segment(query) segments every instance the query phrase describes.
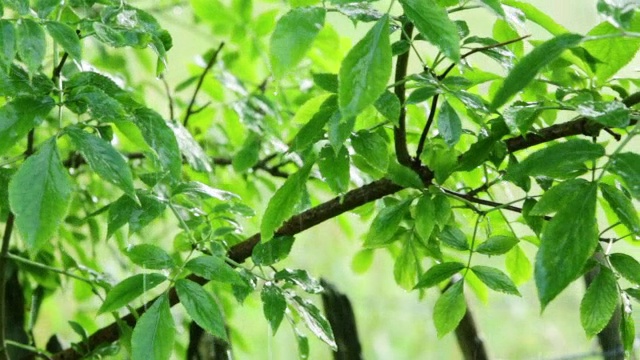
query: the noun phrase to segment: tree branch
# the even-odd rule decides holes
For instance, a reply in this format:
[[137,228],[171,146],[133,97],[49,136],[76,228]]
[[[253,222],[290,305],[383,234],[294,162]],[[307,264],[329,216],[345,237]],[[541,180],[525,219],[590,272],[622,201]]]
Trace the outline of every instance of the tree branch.
[[7,277],[7,255],[9,251],[9,246],[14,224],[14,220],[15,218],[13,213],[9,211],[5,226],[0,253],[0,359],[5,360],[9,360],[9,354],[7,350],[5,341],[6,337],[6,290],[5,282]]
[[221,42],[218,48],[214,52],[211,58],[205,67],[200,77],[199,76],[198,82],[195,89],[190,102],[187,108],[183,122],[184,127],[187,127],[189,118],[193,113],[193,107],[195,103],[197,95],[201,87],[203,82],[206,75],[216,62],[218,55],[222,49],[225,43]]
[[[405,99],[405,91],[406,89],[404,79],[407,73],[408,63],[410,51],[408,51],[398,56],[395,69],[395,81],[397,85],[395,86],[394,91],[399,100],[401,105],[400,114],[398,121],[398,126],[394,126],[394,140],[396,156],[399,163],[405,166],[411,167],[412,161],[408,151],[406,137],[406,110],[404,105]],[[413,24],[407,19],[403,26],[400,40],[411,41],[411,36],[413,29]]]

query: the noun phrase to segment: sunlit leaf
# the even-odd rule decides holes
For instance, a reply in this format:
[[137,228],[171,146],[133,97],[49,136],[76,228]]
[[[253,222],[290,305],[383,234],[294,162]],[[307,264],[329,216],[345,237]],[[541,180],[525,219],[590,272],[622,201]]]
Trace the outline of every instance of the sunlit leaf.
[[610,165],[608,169],[611,172],[621,177],[627,186],[627,187],[634,198],[640,199],[640,155],[636,153],[625,152],[623,153],[618,153],[612,156]]
[[122,281],[116,285],[108,292],[104,302],[98,311],[99,314],[102,313],[115,311],[125,306],[137,298],[144,293],[154,288],[165,281],[167,279],[164,275],[157,273],[147,273],[143,274],[136,274]]
[[611,208],[625,226],[631,231],[636,232],[640,232],[640,220],[636,210],[631,200],[624,193],[613,186],[601,182],[600,187],[604,199],[607,201]]
[[45,23],[46,30],[52,38],[74,59],[80,61],[82,58],[82,48],[78,37],[75,30],[63,23],[55,21],[49,21]]
[[283,318],[286,308],[286,301],[281,289],[270,283],[263,285],[261,293],[261,298],[263,305],[263,313],[269,324],[274,335],[276,333]]
[[419,278],[418,283],[414,288],[428,288],[437,285],[443,281],[450,279],[454,275],[467,267],[463,264],[458,262],[444,262],[433,266]]
[[33,20],[26,18],[21,18],[16,25],[17,51],[21,59],[26,65],[28,70],[31,75],[35,74],[40,67],[44,59],[46,52],[46,42],[45,33],[41,25]]
[[391,47],[389,37],[389,17],[385,14],[349,52],[342,62],[339,74],[339,105],[343,117],[348,118],[356,116],[366,107],[373,104],[384,91],[391,73]]
[[227,340],[225,325],[223,316],[214,298],[200,285],[187,279],[180,279],[176,281],[175,288],[181,303],[185,308],[190,317],[201,327],[214,336],[223,340]]
[[444,102],[441,107],[438,116],[437,122],[439,131],[442,135],[446,143],[451,147],[452,147],[459,142],[462,132],[462,126],[461,121],[458,115],[454,109],[450,106],[448,102]]
[[164,269],[171,268],[175,265],[173,260],[167,252],[158,246],[150,244],[140,244],[125,249],[124,254],[126,256],[134,263],[146,269]]
[[456,328],[464,316],[467,309],[466,302],[464,298],[463,287],[463,281],[458,281],[449,287],[438,299],[435,304],[433,317],[438,336],[438,337],[442,337]]
[[400,223],[409,209],[411,203],[413,199],[410,198],[396,204],[384,207],[377,215],[374,219],[372,223],[364,243],[364,247],[375,247],[384,246],[398,239],[394,237]]
[[501,271],[495,268],[486,266],[477,265],[472,267],[471,269],[478,278],[485,284],[490,288],[496,291],[514,295],[521,296],[516,286],[510,278],[505,274]]

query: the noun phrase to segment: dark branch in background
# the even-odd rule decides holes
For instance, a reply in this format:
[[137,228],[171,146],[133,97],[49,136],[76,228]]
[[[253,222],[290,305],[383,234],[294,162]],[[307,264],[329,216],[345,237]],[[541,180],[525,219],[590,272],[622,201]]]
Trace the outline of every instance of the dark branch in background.
[[225,43],[221,42],[218,48],[213,53],[211,58],[205,67],[199,79],[190,102],[187,108],[183,122],[183,124],[185,127],[188,125],[188,121],[190,117],[193,113],[193,107],[195,103],[197,95],[201,87],[205,77],[209,71],[215,64],[217,60],[218,55],[222,49]]
[[337,346],[337,350],[333,352],[333,360],[362,360],[362,350],[358,335],[355,316],[351,303],[346,294],[340,292],[336,287],[329,283],[324,278],[320,280],[323,290],[321,296],[325,315],[333,331],[335,340]]
[[8,215],[5,226],[0,253],[0,360],[9,360],[8,351],[5,344],[6,336],[6,328],[7,324],[6,317],[6,288],[5,283],[7,279],[7,256],[9,249],[9,245],[15,219],[14,215],[11,211]]
[[[455,331],[455,335],[458,341],[459,346],[465,360],[485,360],[489,358],[482,339],[479,335],[479,332],[475,325],[476,323],[468,308]],[[462,277],[459,275],[455,275],[452,279],[441,291],[443,293],[450,287],[458,281],[462,281]]]
[[[406,137],[406,110],[404,106],[405,98],[405,78],[407,74],[408,63],[410,51],[408,51],[398,56],[397,58],[395,70],[395,81],[397,84],[394,89],[394,93],[399,99],[401,106],[400,115],[398,121],[398,126],[394,126],[394,139],[396,156],[399,163],[405,166],[411,167],[412,161],[408,151]],[[413,29],[413,25],[409,20],[405,20],[401,35],[401,40],[409,41],[410,43]]]
[[[416,153],[416,159],[419,159],[424,149],[425,142],[435,117],[435,114],[440,94],[436,93],[433,97],[430,112],[426,123],[420,137]],[[523,40],[531,35],[527,35],[522,37],[504,42],[475,48],[466,53],[461,56],[461,60],[465,59],[465,58],[478,52],[508,45]],[[455,67],[457,63],[452,63],[441,75],[437,76],[438,80],[444,79]]]

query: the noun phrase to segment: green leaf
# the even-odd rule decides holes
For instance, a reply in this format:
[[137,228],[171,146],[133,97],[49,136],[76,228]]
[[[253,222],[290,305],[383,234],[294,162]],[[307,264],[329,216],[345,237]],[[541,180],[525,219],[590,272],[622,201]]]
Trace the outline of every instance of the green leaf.
[[124,195],[110,205],[109,208],[108,225],[107,238],[110,238],[116,230],[128,223],[130,232],[134,233],[139,231],[163,213],[166,207],[165,203],[155,196],[139,192],[137,194],[140,204],[136,203],[131,197]]
[[315,279],[311,277],[307,271],[298,269],[296,270],[286,269],[286,268],[275,273],[274,280],[279,281],[283,280],[290,284],[299,286],[301,288],[306,292],[313,294],[321,293],[323,289],[319,282]]
[[622,313],[622,320],[620,326],[621,335],[624,346],[625,351],[630,352],[633,350],[635,341],[636,340],[635,333],[635,322],[633,317],[631,313],[626,311]]
[[600,270],[587,290],[580,304],[580,316],[582,325],[588,337],[596,335],[605,327],[613,315],[617,306],[619,294],[618,293],[616,278],[612,271],[601,265]]
[[221,258],[216,256],[203,255],[203,256],[198,257],[191,260],[185,265],[185,268],[196,274],[209,280],[238,285],[245,285],[246,283],[239,273],[236,271]]
[[166,276],[158,273],[145,273],[143,274],[136,274],[122,281],[116,285],[108,292],[104,302],[98,311],[98,314],[115,311],[131,302],[144,293],[152,289],[167,280]]
[[47,30],[50,36],[74,59],[78,61],[82,60],[82,48],[78,37],[75,30],[74,30],[66,24],[55,21],[47,21],[45,24]]
[[335,351],[337,348],[332,330],[329,323],[314,304],[297,296],[292,297],[293,302],[292,303],[304,321],[309,330],[321,340],[330,346]]
[[505,259],[505,263],[506,269],[509,275],[516,285],[520,285],[524,283],[530,279],[533,275],[533,268],[531,263],[524,252],[520,246],[516,245],[506,254]]
[[116,99],[109,95],[108,92],[96,86],[91,85],[72,87],[66,100],[65,105],[71,111],[78,114],[83,114],[88,110],[93,118],[101,122],[114,122],[117,124],[130,119],[129,115],[122,104]]
[[153,110],[143,107],[135,110],[133,120],[136,126],[140,129],[143,136],[148,145],[155,151],[159,159],[165,170],[167,170],[174,180],[180,178],[182,159],[176,138],[173,132],[161,116]]
[[475,249],[475,252],[488,255],[501,255],[506,253],[510,251],[514,246],[518,244],[519,240],[512,236],[496,235],[489,238]]
[[442,337],[456,328],[466,313],[466,303],[463,292],[463,281],[458,281],[449,287],[438,299],[435,304],[433,317],[435,326],[437,331],[438,337]]
[[496,291],[514,295],[521,296],[516,286],[510,278],[505,274],[501,271],[495,268],[486,266],[473,266],[471,269],[476,276],[485,284],[490,288]]
[[149,244],[142,244],[125,248],[124,254],[134,263],[146,269],[169,269],[174,267],[175,265],[173,260],[167,252],[161,248],[157,246]]
[[377,111],[393,124],[396,125],[398,124],[399,118],[401,111],[401,106],[400,102],[398,98],[395,94],[387,90],[382,93],[382,94],[376,101],[374,105]]
[[264,214],[261,225],[261,241],[266,242],[272,239],[275,232],[280,225],[292,214],[295,207],[301,198],[306,186],[306,181],[309,176],[313,162],[306,165],[297,172],[288,178],[282,186],[278,189],[270,200]]
[[185,308],[190,317],[201,327],[209,333],[218,338],[227,341],[227,336],[223,316],[214,298],[198,284],[187,279],[178,279],[175,284],[176,291],[181,303]]
[[367,234],[364,244],[365,247],[378,247],[385,246],[398,239],[394,236],[402,220],[408,211],[413,198],[409,198],[396,204],[384,207],[375,217]]
[[380,171],[384,172],[387,170],[389,163],[388,147],[387,143],[382,136],[375,132],[361,130],[351,137],[351,143],[355,152],[366,160],[368,164]]
[[13,177],[9,185],[9,201],[11,209],[15,216],[15,222],[25,242],[27,249],[35,254],[41,247],[50,242],[56,233],[67,212],[70,203],[73,184],[70,180],[67,171],[63,166],[60,159],[54,136],[42,144],[36,154],[28,158]]
[[508,108],[504,110],[503,115],[504,120],[512,133],[520,132],[522,134],[526,134],[529,130],[542,111],[539,103],[535,103],[531,104],[518,101]]
[[261,136],[255,133],[251,132],[247,137],[243,145],[237,153],[233,156],[232,160],[232,164],[235,171],[240,173],[248,170],[254,166],[259,162],[259,155],[261,147]]
[[21,59],[25,64],[30,74],[31,75],[35,74],[44,60],[46,52],[46,43],[45,32],[39,24],[33,20],[26,18],[22,18],[16,23],[17,33],[17,51]]
[[197,181],[189,181],[180,183],[172,189],[172,196],[180,194],[187,194],[198,198],[211,199],[216,199],[222,201],[228,201],[230,200],[239,199],[239,196],[233,193],[223,190],[213,188],[207,185]]
[[312,75],[314,83],[319,87],[324,90],[333,93],[338,93],[338,75],[330,73],[313,73]]
[[437,121],[438,121],[438,130],[444,139],[448,146],[453,147],[460,139],[462,132],[462,126],[461,121],[457,113],[446,100],[441,106]]
[[614,253],[609,256],[609,259],[612,265],[623,277],[637,285],[640,285],[640,263],[632,257],[626,254],[620,253]]
[[110,143],[94,135],[88,133],[75,126],[70,126],[65,129],[75,147],[83,156],[93,171],[94,171],[103,179],[119,187],[136,202],[137,200],[133,183],[133,177],[128,165],[121,154],[112,147]]
[[175,325],[170,310],[169,301],[166,295],[161,295],[154,303],[139,319],[134,328],[131,339],[132,351],[131,355],[133,360],[141,360],[152,359],[157,360],[170,359],[173,351],[175,331]]
[[423,288],[427,288],[435,286],[446,280],[450,279],[454,275],[462,270],[466,268],[466,266],[459,262],[444,262],[433,266],[426,272],[420,276],[418,283],[413,289]]
[[617,27],[627,30],[629,29],[631,19],[634,17],[635,11],[638,7],[638,3],[633,1],[622,1],[602,0],[598,0],[597,5],[598,14]]
[[362,249],[355,254],[352,260],[351,265],[351,269],[357,274],[363,274],[369,270],[373,262],[374,258],[374,250],[370,249]]
[[263,303],[263,310],[265,318],[267,319],[274,335],[275,335],[285,314],[286,306],[286,301],[281,289],[270,283],[268,283],[263,286],[261,293],[261,299]]
[[339,75],[339,105],[343,117],[348,118],[356,116],[366,107],[373,104],[384,91],[391,73],[392,59],[391,47],[389,37],[389,15],[384,15],[351,50],[342,61]]
[[270,41],[270,45],[269,56],[275,78],[279,78],[288,72],[296,68],[297,64],[301,61],[306,53],[311,47],[314,40],[323,26],[325,21],[325,9],[318,7],[299,7],[291,10],[279,19],[273,32]]
[[[640,39],[636,38],[620,36],[621,37],[608,37],[606,35],[619,34],[620,30],[606,20],[587,32],[589,36],[596,38],[603,36],[600,40],[592,40],[585,42],[583,46],[586,50],[600,61],[596,65],[595,75],[599,84],[603,84],[630,62],[631,62],[640,48]],[[635,16],[629,29],[634,32],[640,31],[640,17]],[[616,56],[610,56],[610,54],[616,54]]]
[[640,200],[640,155],[636,153],[627,152],[625,153],[618,153],[613,155],[610,160],[610,164],[608,171],[617,175],[624,181],[633,197]]
[[411,20],[422,35],[430,42],[435,45],[448,57],[455,62],[460,61],[460,48],[459,44],[460,40],[456,26],[449,18],[446,10],[441,7],[433,0],[401,0],[400,2],[407,17]]
[[389,162],[389,165],[387,170],[386,177],[393,182],[403,187],[419,189],[423,189],[424,185],[419,175],[412,169],[408,167],[399,164],[398,162],[393,160]]
[[503,18],[506,16],[504,10],[501,5],[500,0],[481,0],[479,1],[498,15]]
[[528,3],[516,0],[501,0],[502,4],[517,8],[521,10],[525,14],[527,19],[539,25],[553,35],[556,36],[569,32],[566,28],[554,21],[550,16]]
[[525,176],[546,176],[556,178],[563,178],[574,177],[585,172],[588,168],[583,164],[587,161],[597,159],[605,154],[604,148],[600,145],[584,139],[572,139],[565,142],[554,144],[537,151],[530,155],[520,163],[510,165],[507,170],[506,180],[516,179]]
[[0,19],[0,64],[7,68],[12,64],[15,58],[16,48],[16,31],[14,27],[13,22],[5,19]]
[[406,104],[417,104],[425,101],[439,93],[440,89],[436,86],[428,85],[429,86],[419,87],[412,91],[406,100]]
[[30,130],[41,123],[46,116],[51,110],[55,104],[52,98],[48,96],[37,97],[27,96],[22,96],[14,98],[14,100],[5,104],[0,109],[0,156],[16,144],[20,140],[27,135]]
[[[292,150],[299,151],[304,150],[322,138],[324,134],[324,127],[329,121],[338,111],[337,96],[333,95],[326,98],[319,108],[307,122],[305,118],[305,123],[295,136],[291,143]],[[300,111],[295,115],[298,119]]]
[[623,224],[631,231],[636,233],[640,232],[640,220],[633,204],[629,198],[620,190],[613,186],[604,183],[600,183],[600,189],[604,198]]
[[173,131],[177,141],[179,149],[187,162],[193,170],[200,172],[206,172],[208,173],[212,171],[210,160],[206,153],[197,141],[196,141],[188,130],[178,122],[170,121],[167,124]]
[[255,265],[259,265],[266,266],[274,264],[285,259],[290,253],[294,240],[294,236],[278,236],[266,243],[263,242],[256,244],[252,252],[252,259]]
[[497,109],[507,102],[512,97],[523,89],[533,80],[540,70],[561,55],[564,50],[577,46],[583,39],[582,35],[568,33],[556,36],[552,39],[545,42],[537,47],[518,62],[508,75],[500,88],[495,95],[490,108]]
[[402,288],[406,290],[410,290],[415,286],[420,264],[419,266],[417,255],[417,250],[415,246],[413,238],[408,238],[403,242],[401,251],[395,260],[393,272],[396,283]]
[[448,225],[443,228],[443,230],[438,234],[438,238],[446,245],[452,248],[463,251],[469,250],[469,246],[466,235],[457,227]]
[[582,273],[585,264],[592,254],[598,244],[598,232],[596,218],[597,185],[582,179],[571,180],[579,185],[576,190],[564,203],[550,222],[546,225],[541,235],[541,243],[537,254],[535,268],[535,276],[539,299],[543,308]]
[[341,147],[337,154],[329,144],[324,146],[320,152],[318,163],[319,170],[323,177],[323,179],[335,193],[342,194],[348,190],[350,178],[350,159],[348,151],[346,147]]
[[575,199],[576,194],[583,192],[588,185],[589,184],[582,179],[572,179],[560,183],[546,191],[537,203],[530,209],[529,215],[538,217],[554,213],[566,207],[566,205]]
[[429,195],[423,194],[418,201],[415,208],[415,224],[416,230],[419,235],[424,241],[428,241],[435,227],[436,223],[436,210],[434,202]]
[[583,116],[603,125],[609,127],[618,127],[623,128],[629,125],[630,120],[629,117],[629,110],[622,102],[616,101],[589,101],[580,103],[577,107],[577,112]]

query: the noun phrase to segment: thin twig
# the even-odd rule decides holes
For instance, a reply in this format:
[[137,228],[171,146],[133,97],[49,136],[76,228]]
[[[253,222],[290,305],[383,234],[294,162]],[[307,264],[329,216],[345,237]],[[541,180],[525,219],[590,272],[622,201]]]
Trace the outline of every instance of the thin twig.
[[171,121],[172,120],[174,120],[174,100],[171,91],[164,75],[163,74],[160,78],[163,84],[168,101],[169,113]]
[[225,42],[221,42],[218,48],[214,52],[211,58],[205,67],[202,73],[199,78],[195,89],[190,102],[187,108],[183,122],[183,124],[186,128],[189,119],[192,114],[192,109],[195,103],[197,95],[198,94],[203,82],[206,75],[209,71],[215,64],[217,60],[218,55],[224,46]]
[[5,281],[7,277],[7,255],[9,251],[10,238],[13,230],[15,217],[11,211],[7,218],[4,231],[0,253],[0,360],[10,360],[6,345],[6,333],[5,329],[6,321],[6,290]]
[[56,80],[60,78],[62,69],[65,63],[69,56],[67,52],[64,52],[62,57],[59,63],[54,69],[52,73],[52,79],[54,83],[58,82]]
[[425,144],[428,133],[432,125],[435,115],[439,98],[439,94],[435,94],[432,100],[432,102],[429,115],[426,123],[421,134],[416,152],[416,158],[419,159],[424,149]]

